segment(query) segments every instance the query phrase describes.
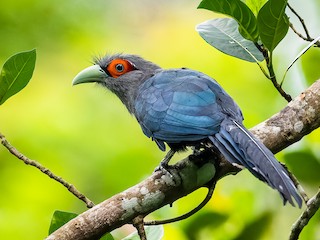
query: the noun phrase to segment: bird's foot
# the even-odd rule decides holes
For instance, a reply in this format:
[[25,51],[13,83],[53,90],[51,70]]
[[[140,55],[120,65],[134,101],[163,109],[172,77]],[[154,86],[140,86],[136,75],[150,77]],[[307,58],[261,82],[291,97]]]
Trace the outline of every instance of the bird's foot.
[[170,173],[169,168],[170,168],[169,164],[168,164],[172,157],[174,156],[175,152],[176,151],[170,150],[165,156],[163,160],[161,161],[159,165],[154,171],[154,172],[159,171],[161,171],[167,175],[169,175],[172,179],[173,177],[174,176]]
[[173,178],[173,176],[170,172],[169,170],[170,166],[169,165],[165,165],[160,163],[160,165],[155,168],[154,172],[156,172],[160,171],[166,175],[170,176],[170,178]]

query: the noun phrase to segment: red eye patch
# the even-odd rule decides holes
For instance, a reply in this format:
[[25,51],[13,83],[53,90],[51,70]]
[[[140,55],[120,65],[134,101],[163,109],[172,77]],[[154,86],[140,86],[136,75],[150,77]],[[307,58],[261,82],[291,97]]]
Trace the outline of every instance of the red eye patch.
[[132,63],[126,60],[122,59],[113,59],[109,64],[106,69],[110,75],[114,78],[116,78],[128,72],[132,71],[136,69]]

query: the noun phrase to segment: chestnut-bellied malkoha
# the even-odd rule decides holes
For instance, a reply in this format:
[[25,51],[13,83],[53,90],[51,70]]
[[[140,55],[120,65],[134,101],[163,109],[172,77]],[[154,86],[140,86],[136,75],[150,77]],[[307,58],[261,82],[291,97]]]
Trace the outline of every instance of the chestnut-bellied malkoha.
[[[107,56],[95,60],[95,65],[87,68],[79,73],[73,80],[73,85],[90,82],[96,82],[116,94],[127,108],[136,118],[146,136],[153,139],[162,151],[166,150],[165,142],[171,149],[169,155],[176,151],[183,150],[188,146],[199,146],[210,141],[229,162],[244,166],[255,176],[273,188],[278,190],[284,201],[294,205],[293,199],[301,206],[302,200],[298,193],[296,188],[285,169],[275,158],[272,152],[268,149],[242,125],[243,116],[239,107],[214,79],[198,71],[183,68],[177,69],[163,69],[153,63],[135,55],[116,54]],[[170,158],[166,158],[162,164],[164,168],[169,163]]]

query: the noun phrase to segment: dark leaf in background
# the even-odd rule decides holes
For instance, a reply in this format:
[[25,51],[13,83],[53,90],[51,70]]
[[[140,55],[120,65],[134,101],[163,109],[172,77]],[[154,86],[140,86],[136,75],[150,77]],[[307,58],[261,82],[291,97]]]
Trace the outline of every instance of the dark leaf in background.
[[185,227],[185,231],[187,235],[189,240],[196,240],[199,238],[197,237],[201,230],[207,227],[214,228],[216,228],[227,220],[228,216],[220,213],[214,212],[200,212],[200,213],[196,215],[189,219],[187,226]]
[[0,105],[4,103],[7,99],[15,94],[24,88],[28,83],[32,76],[35,67],[36,55],[36,51],[34,48],[33,50],[24,52],[18,53],[12,56],[5,62],[1,71],[0,78]]
[[246,39],[241,36],[238,30],[238,23],[234,20],[230,18],[219,18],[217,19],[212,19],[197,25],[196,29],[199,33],[202,38],[211,45],[222,52],[235,57],[251,62],[257,62],[265,60],[262,54],[257,48],[253,42]]
[[251,223],[247,224],[239,235],[235,238],[232,240],[241,240],[260,239],[264,233],[265,232],[267,231],[272,219],[272,213],[269,213],[267,212],[265,213],[256,219],[254,219]]
[[286,35],[288,31],[289,26],[289,22],[288,18],[285,13],[285,9],[287,5],[287,0],[269,0],[260,10],[257,17],[258,22],[259,34],[262,42],[271,53],[279,43]]
[[239,0],[223,0],[225,1],[217,0],[204,0],[199,4],[198,8],[201,8],[228,15],[235,19],[239,25],[239,31],[241,35],[245,38],[254,42],[258,42],[259,36],[256,17],[246,4]]
[[292,173],[296,176],[299,181],[302,181],[309,184],[315,185],[319,185],[320,183],[320,160],[316,158],[312,152],[308,151],[299,151],[295,152],[285,153],[284,158],[287,166]]

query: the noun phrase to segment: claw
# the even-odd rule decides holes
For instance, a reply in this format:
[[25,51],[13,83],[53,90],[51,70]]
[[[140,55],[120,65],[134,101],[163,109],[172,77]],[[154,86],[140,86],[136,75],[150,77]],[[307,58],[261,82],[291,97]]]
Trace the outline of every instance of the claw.
[[168,164],[174,155],[176,151],[170,150],[165,156],[160,163],[158,167],[156,167],[155,171],[154,169],[155,173],[157,171],[161,171],[168,175],[169,175],[172,179],[173,177],[169,170],[168,171],[169,165],[170,164]]

